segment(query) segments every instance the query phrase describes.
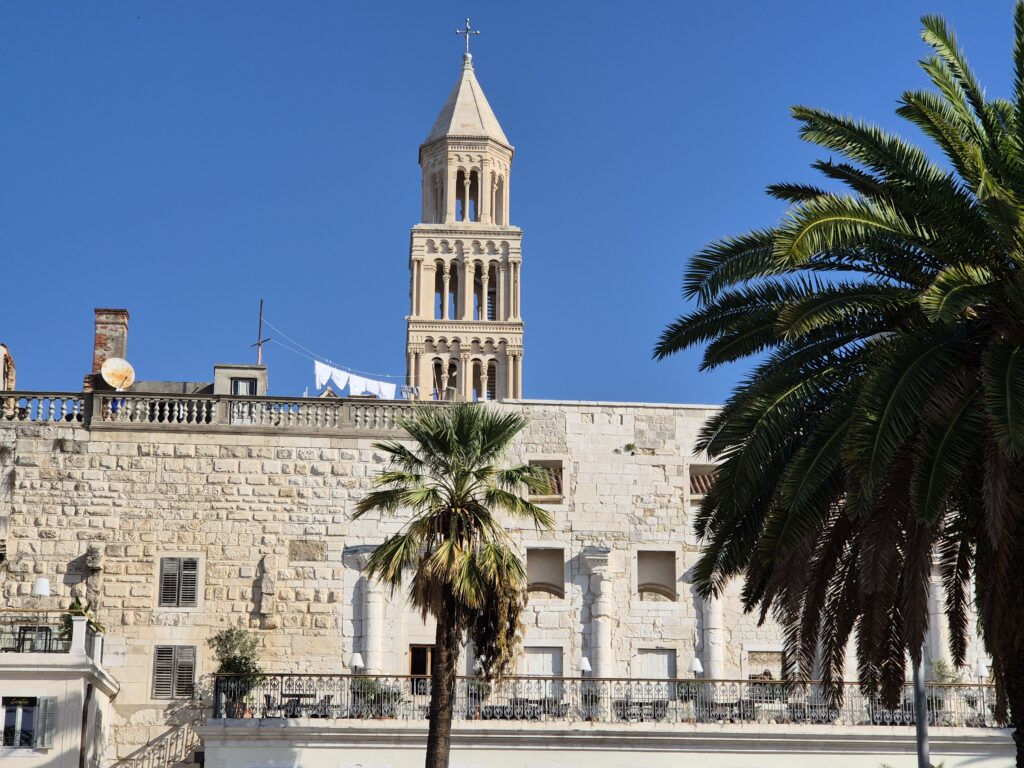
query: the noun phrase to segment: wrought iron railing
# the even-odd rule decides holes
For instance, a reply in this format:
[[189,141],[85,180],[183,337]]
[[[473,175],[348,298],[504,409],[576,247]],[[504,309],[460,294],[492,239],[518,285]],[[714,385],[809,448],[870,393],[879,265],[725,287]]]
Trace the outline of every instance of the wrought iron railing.
[[0,653],[67,653],[71,650],[72,636],[72,627],[70,619],[65,620],[63,614],[57,612],[35,611],[0,611]]
[[[477,678],[459,678],[456,685],[455,720],[582,721],[609,723],[775,723],[862,725],[913,725],[915,716],[911,687],[907,686],[901,706],[887,709],[878,699],[863,695],[855,683],[846,685],[843,706],[831,707],[817,682],[803,684],[756,680],[659,680],[516,677],[489,684]],[[430,701],[429,677],[282,674],[256,676],[216,675],[214,687],[214,718],[426,719]],[[935,726],[991,727],[999,725],[994,718],[995,691],[989,685],[930,684],[926,687],[929,723]]]
[[80,424],[126,428],[215,429],[328,433],[397,433],[399,419],[417,404],[406,401],[383,401],[352,399],[252,397],[214,395],[149,394],[125,392],[73,393],[0,391],[0,422],[23,422]]
[[194,729],[194,723],[186,722],[170,729],[131,754],[114,762],[111,768],[167,768],[193,762],[196,751],[201,748],[202,743]]

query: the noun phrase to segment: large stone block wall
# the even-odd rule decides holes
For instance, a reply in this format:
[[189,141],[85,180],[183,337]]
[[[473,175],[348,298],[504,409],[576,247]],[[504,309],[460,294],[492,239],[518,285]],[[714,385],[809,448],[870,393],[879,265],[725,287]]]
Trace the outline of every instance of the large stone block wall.
[[[369,586],[360,571],[367,550],[403,525],[404,515],[352,521],[354,503],[369,489],[384,460],[368,438],[101,428],[10,422],[0,424],[0,534],[5,529],[9,559],[0,573],[0,584],[7,607],[52,609],[66,606],[75,591],[93,600],[98,618],[107,628],[104,665],[122,684],[112,714],[112,743],[123,756],[191,714],[190,703],[158,701],[151,698],[154,645],[196,645],[200,677],[214,670],[207,638],[227,626],[247,627],[259,632],[265,669],[280,672],[346,672],[353,651],[366,652],[370,634],[380,643],[376,665],[384,673],[407,674],[410,644],[433,643],[433,628],[404,606],[404,595],[382,594],[381,626],[371,626],[367,613]],[[509,524],[522,547],[562,547],[565,555],[565,597],[533,595],[526,617],[525,644],[562,648],[564,675],[578,675],[580,657],[594,654],[594,604],[601,589],[610,601],[612,674],[635,677],[637,652],[648,647],[675,649],[678,675],[687,677],[694,652],[706,657],[702,608],[688,577],[699,551],[693,535],[688,473],[699,428],[712,410],[692,407],[531,402],[498,406],[525,412],[531,420],[510,458],[560,460],[564,469],[564,498],[550,506],[556,530],[544,534],[518,521]],[[778,629],[742,615],[735,594],[725,598],[722,649],[726,676],[746,675],[744,651],[782,648]],[[194,556],[200,558],[200,598],[196,608],[157,608],[157,582],[161,556]],[[647,549],[674,552],[677,600],[649,601],[637,597],[636,553]],[[607,548],[607,568],[599,579],[584,554],[594,548]],[[54,586],[50,599],[29,596],[35,576],[48,575]]]

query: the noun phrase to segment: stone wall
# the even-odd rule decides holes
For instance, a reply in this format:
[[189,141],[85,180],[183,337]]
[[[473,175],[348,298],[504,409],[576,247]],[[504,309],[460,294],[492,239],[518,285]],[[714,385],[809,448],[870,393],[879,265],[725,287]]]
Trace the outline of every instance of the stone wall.
[[[257,630],[261,639],[265,669],[280,672],[346,672],[353,651],[366,654],[369,671],[408,674],[410,644],[432,644],[434,629],[404,607],[404,599],[366,582],[360,571],[368,549],[402,527],[402,515],[352,521],[349,515],[384,463],[368,437],[172,430],[155,425],[141,429],[0,422],[0,519],[6,523],[9,559],[0,577],[5,603],[13,608],[65,607],[76,590],[94,600],[98,617],[108,628],[104,664],[122,684],[111,719],[113,744],[122,756],[191,714],[190,703],[158,701],[151,698],[154,645],[195,645],[201,677],[214,669],[207,638],[232,625]],[[746,675],[744,650],[766,651],[782,647],[778,630],[741,615],[735,594],[725,599],[721,649],[706,647],[703,610],[688,577],[697,556],[688,477],[696,436],[711,409],[692,407],[531,402],[498,406],[528,413],[531,419],[511,458],[562,461],[564,499],[548,505],[557,526],[551,534],[510,523],[522,547],[562,547],[566,561],[564,598],[533,593],[526,619],[525,644],[561,648],[564,675],[578,675],[580,657],[600,658],[603,675],[638,676],[637,652],[651,647],[675,650],[678,676],[688,676],[692,657],[720,653],[726,676]],[[194,556],[200,559],[199,601],[195,608],[157,608],[157,583],[161,556]],[[675,559],[676,599],[640,599],[636,576],[639,551],[671,552]],[[41,573],[52,578],[53,597],[31,598],[31,583]]]

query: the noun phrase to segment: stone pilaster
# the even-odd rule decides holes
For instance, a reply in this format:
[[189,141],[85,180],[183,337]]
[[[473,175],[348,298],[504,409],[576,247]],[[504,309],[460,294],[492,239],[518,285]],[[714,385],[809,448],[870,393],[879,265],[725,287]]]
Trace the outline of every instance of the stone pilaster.
[[609,563],[610,549],[606,547],[587,547],[581,555],[588,568],[590,575],[590,590],[592,595],[591,612],[590,659],[592,670],[595,677],[602,678],[616,677],[616,673],[612,648],[612,628],[616,611],[612,591]]

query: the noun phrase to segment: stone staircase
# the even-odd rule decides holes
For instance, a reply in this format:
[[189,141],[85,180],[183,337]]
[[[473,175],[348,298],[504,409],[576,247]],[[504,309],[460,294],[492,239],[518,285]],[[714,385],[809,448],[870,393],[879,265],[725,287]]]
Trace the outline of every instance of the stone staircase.
[[204,758],[201,741],[195,731],[191,721],[173,727],[131,754],[114,762],[111,768],[203,768]]

